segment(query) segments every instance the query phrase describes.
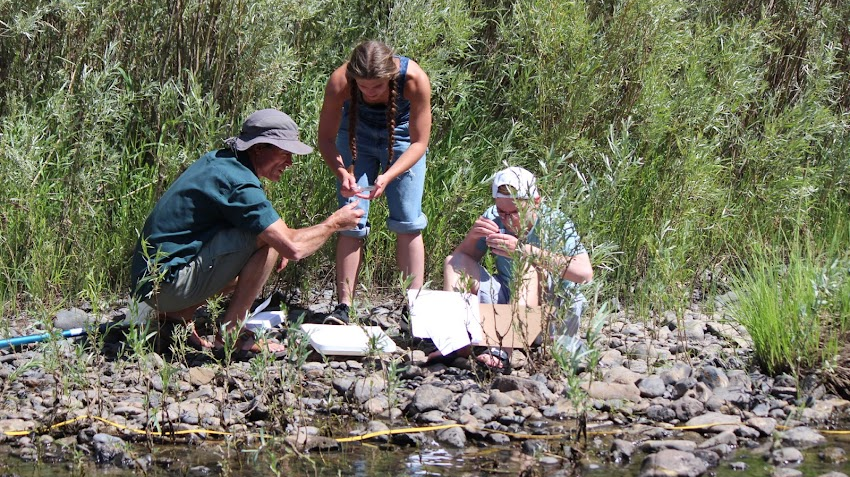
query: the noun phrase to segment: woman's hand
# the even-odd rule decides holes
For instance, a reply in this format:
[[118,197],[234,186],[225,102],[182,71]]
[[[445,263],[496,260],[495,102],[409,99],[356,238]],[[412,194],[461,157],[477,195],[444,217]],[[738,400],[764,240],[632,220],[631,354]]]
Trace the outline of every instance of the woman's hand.
[[358,189],[358,193],[356,193],[356,197],[361,198],[367,200],[372,200],[377,198],[381,196],[384,192],[388,181],[386,176],[382,174],[377,177],[373,185],[370,186],[368,190],[362,190]]
[[342,196],[346,198],[350,198],[356,195],[359,189],[359,187],[355,178],[354,175],[344,170],[343,169],[339,176],[340,182],[340,192]]

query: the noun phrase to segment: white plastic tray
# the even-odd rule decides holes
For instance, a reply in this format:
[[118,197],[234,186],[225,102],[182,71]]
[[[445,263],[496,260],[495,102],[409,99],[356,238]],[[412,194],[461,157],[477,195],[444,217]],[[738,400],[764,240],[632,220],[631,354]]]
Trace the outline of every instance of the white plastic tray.
[[370,337],[374,336],[381,351],[389,353],[396,351],[396,344],[379,326],[334,325],[312,324],[302,324],[301,328],[309,337],[311,345],[320,353],[324,355],[365,356],[369,350]]

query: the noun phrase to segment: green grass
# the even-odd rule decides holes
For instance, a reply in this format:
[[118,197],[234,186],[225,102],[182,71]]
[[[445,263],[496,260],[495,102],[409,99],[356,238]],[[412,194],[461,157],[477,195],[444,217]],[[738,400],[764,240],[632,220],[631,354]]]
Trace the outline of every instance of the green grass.
[[834,364],[843,347],[850,320],[850,259],[845,251],[819,254],[810,248],[804,249],[799,246],[792,246],[792,252],[786,256],[768,250],[757,250],[732,284],[738,300],[732,304],[732,315],[746,327],[753,339],[754,355],[759,365],[769,373],[809,371]]

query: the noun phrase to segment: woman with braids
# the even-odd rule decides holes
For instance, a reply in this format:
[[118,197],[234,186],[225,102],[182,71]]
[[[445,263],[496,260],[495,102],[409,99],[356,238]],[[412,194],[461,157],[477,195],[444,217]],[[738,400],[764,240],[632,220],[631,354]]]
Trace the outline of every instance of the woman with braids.
[[339,207],[359,198],[364,199],[358,205],[366,211],[356,228],[342,233],[338,239],[336,253],[336,280],[338,304],[325,321],[329,323],[347,323],[362,255],[364,240],[369,231],[368,212],[370,201],[386,195],[389,213],[387,227],[397,235],[396,256],[398,267],[410,281],[410,288],[421,288],[424,280],[424,245],[421,233],[428,221],[421,208],[426,166],[426,156],[432,121],[430,105],[431,86],[428,76],[414,61],[402,56],[395,56],[387,45],[378,41],[366,41],[355,47],[348,62],[336,69],[328,80],[319,122],[318,145],[324,160],[337,177]]

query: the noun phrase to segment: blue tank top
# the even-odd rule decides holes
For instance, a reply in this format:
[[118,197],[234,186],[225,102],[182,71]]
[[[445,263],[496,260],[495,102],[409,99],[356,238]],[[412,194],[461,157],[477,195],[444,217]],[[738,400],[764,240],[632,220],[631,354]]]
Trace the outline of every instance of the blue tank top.
[[[397,56],[399,59],[399,73],[397,79],[396,116],[396,128],[409,122],[410,114],[410,101],[404,98],[404,90],[406,79],[406,73],[409,62],[409,58],[402,56]],[[358,101],[357,114],[357,124],[379,129],[386,130],[387,126],[386,117],[386,110],[387,106],[383,104],[369,104],[362,101]],[[345,100],[343,107],[342,125],[347,125],[350,104],[350,100]]]

